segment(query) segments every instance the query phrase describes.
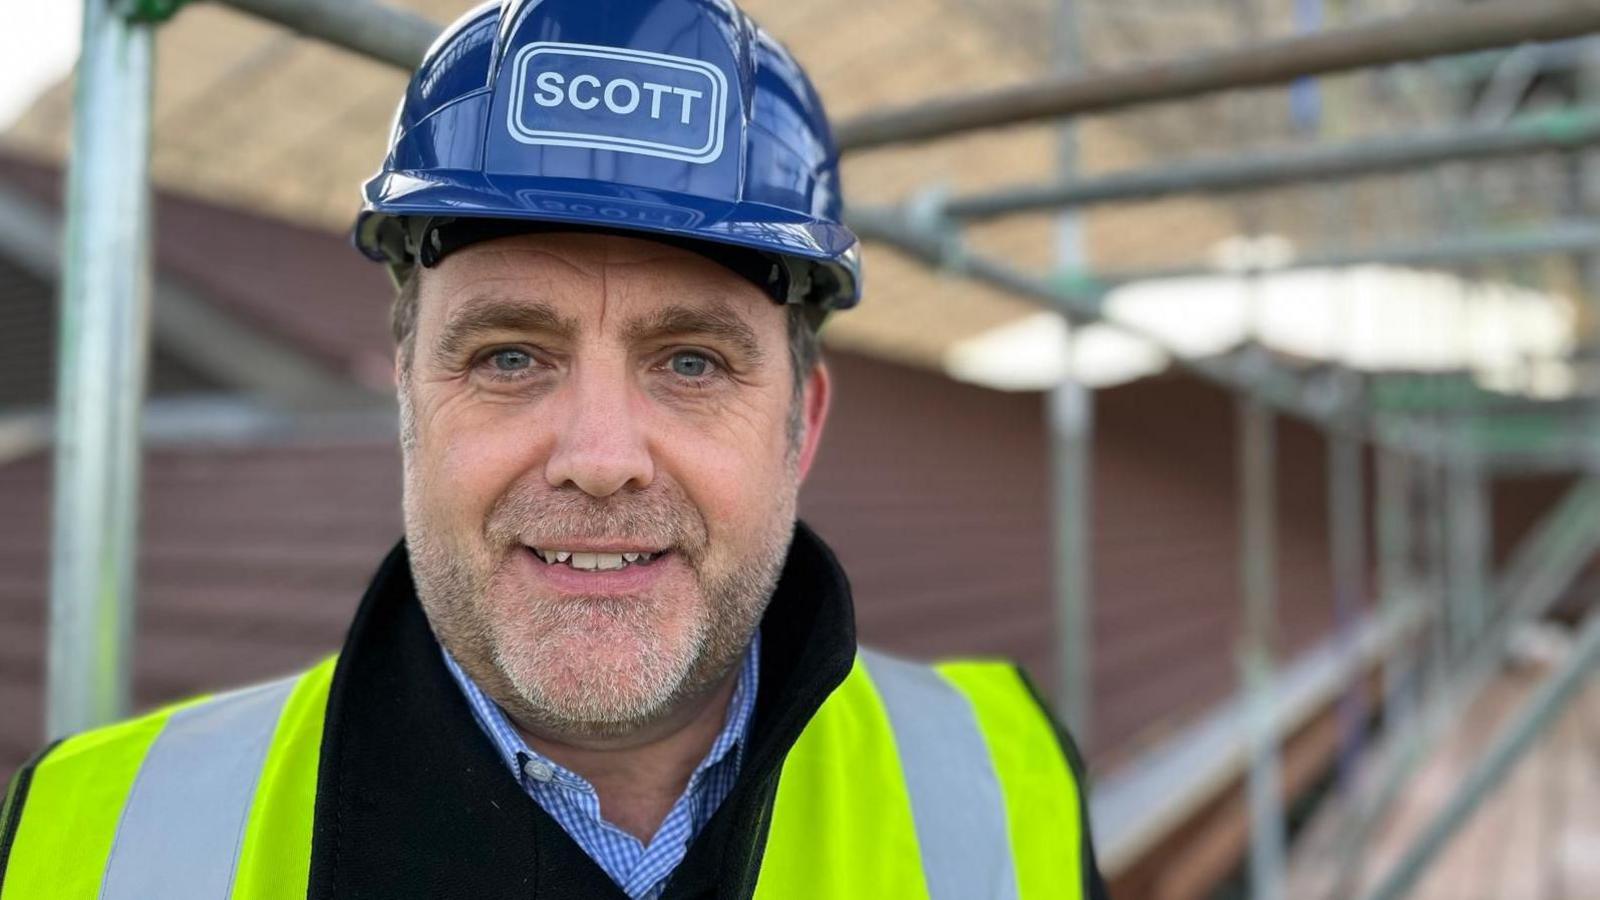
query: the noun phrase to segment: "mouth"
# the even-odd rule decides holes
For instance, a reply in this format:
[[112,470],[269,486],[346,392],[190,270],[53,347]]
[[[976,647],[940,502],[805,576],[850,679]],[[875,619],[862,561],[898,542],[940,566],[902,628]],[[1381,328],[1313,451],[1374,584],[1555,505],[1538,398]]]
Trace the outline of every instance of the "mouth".
[[610,550],[570,549],[551,547],[526,547],[530,554],[543,565],[583,572],[606,572],[652,566],[670,553],[668,549],[614,549]]

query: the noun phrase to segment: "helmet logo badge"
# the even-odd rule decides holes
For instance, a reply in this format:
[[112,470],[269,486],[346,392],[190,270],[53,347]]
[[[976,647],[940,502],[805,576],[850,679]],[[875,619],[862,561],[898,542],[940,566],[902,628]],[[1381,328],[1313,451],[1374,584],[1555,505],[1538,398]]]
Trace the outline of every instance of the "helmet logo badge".
[[629,49],[557,42],[535,42],[522,47],[513,60],[507,125],[510,135],[520,143],[605,150],[708,164],[721,156],[728,99],[727,79],[719,68],[701,60]]

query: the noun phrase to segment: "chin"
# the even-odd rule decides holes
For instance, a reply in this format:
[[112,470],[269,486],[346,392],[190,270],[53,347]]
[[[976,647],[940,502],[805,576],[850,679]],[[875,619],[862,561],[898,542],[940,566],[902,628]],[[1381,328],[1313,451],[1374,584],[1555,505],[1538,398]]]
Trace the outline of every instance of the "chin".
[[612,615],[592,604],[578,613],[542,623],[523,621],[500,633],[506,640],[496,640],[496,662],[532,713],[546,719],[547,725],[593,733],[598,728],[625,731],[659,717],[678,699],[697,662],[703,641],[697,640],[688,624],[640,614],[647,606],[634,601],[622,616]]

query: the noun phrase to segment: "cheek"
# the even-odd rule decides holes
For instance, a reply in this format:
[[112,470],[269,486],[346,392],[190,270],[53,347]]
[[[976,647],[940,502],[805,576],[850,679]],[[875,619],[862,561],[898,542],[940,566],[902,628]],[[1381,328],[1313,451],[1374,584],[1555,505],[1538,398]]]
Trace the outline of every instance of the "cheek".
[[451,409],[447,407],[420,423],[417,457],[421,484],[416,486],[426,494],[425,502],[431,508],[451,520],[462,522],[462,528],[480,530],[494,503],[531,468],[537,451],[533,425],[528,414],[512,415],[503,409]]
[[714,545],[745,545],[756,541],[766,532],[770,519],[783,505],[785,492],[794,490],[787,475],[787,445],[784,420],[731,428],[675,429],[659,446],[658,463],[678,483],[705,518]]

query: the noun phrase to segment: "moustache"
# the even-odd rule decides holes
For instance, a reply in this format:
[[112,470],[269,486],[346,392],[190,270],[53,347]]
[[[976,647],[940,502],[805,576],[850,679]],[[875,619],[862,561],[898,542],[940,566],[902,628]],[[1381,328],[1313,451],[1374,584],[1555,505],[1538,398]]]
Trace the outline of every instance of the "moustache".
[[707,527],[697,508],[678,490],[653,486],[649,489],[614,493],[606,497],[594,497],[577,488],[535,489],[520,487],[507,492],[493,506],[487,519],[487,533],[493,543],[548,547],[570,542],[607,542],[675,550],[692,559],[697,558],[707,542]]

